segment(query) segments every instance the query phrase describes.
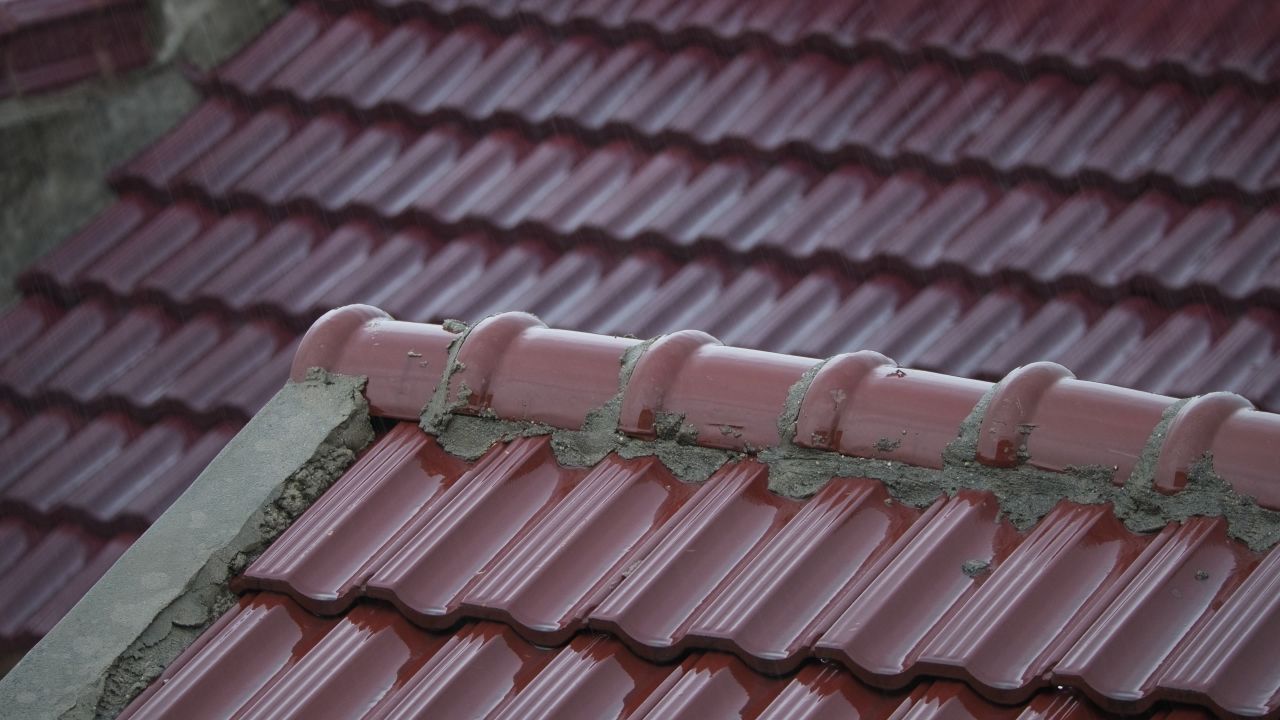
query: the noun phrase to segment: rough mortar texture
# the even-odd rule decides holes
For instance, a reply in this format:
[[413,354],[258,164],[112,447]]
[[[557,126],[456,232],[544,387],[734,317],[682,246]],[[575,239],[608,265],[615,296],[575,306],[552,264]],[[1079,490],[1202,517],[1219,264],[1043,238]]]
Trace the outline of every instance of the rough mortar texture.
[[621,359],[618,392],[606,403],[588,413],[581,428],[576,430],[560,429],[537,422],[499,419],[490,415],[478,417],[453,412],[470,394],[465,386],[459,388],[459,400],[452,404],[446,402],[451,375],[458,370],[457,353],[470,330],[455,321],[448,329],[459,334],[451,345],[445,375],[422,415],[421,428],[435,435],[443,448],[454,455],[470,460],[476,460],[495,444],[521,437],[550,436],[552,449],[558,461],[565,466],[586,467],[595,465],[613,451],[625,458],[656,456],[674,475],[687,482],[702,482],[737,454],[699,446],[696,442],[697,431],[677,416],[662,413],[657,420],[657,437],[652,440],[638,440],[617,431],[624,389],[638,360],[651,341],[631,346]]
[[1064,472],[1050,472],[1024,464],[1014,468],[992,468],[974,461],[981,421],[995,389],[994,385],[962,425],[960,435],[944,452],[945,492],[968,488],[992,491],[999,499],[1002,510],[1019,529],[1027,529],[1063,500],[1084,504],[1110,503],[1118,519],[1135,532],[1156,532],[1169,524],[1195,516],[1222,517],[1227,520],[1229,534],[1255,550],[1265,550],[1280,541],[1280,513],[1258,506],[1253,499],[1232,489],[1213,469],[1212,458],[1207,455],[1192,468],[1186,489],[1169,496],[1156,491],[1153,481],[1154,469],[1169,425],[1186,401],[1173,402],[1153,431],[1129,479],[1118,483],[1113,468],[1101,466],[1073,467]]
[[21,717],[78,719],[115,716],[209,625],[235,601],[226,581],[246,566],[354,461],[356,452],[374,439],[363,392],[364,379],[333,375],[313,370],[303,382],[287,384],[242,430],[163,516],[135,543],[82,600],[0,684],[0,705]]
[[[580,430],[564,430],[533,422],[456,414],[445,402],[449,377],[456,365],[457,352],[469,331],[458,322],[451,330],[459,333],[450,351],[450,371],[423,413],[421,427],[438,437],[446,451],[473,461],[497,443],[520,437],[549,435],[558,461],[567,466],[592,466],[612,451],[624,457],[657,456],[676,477],[688,482],[702,482],[727,462],[750,456],[768,465],[770,489],[786,497],[809,498],[834,477],[863,477],[880,481],[894,500],[920,509],[966,488],[996,494],[1003,514],[1020,530],[1028,530],[1060,503],[1111,504],[1118,519],[1135,532],[1153,532],[1193,516],[1225,517],[1230,535],[1258,551],[1280,543],[1280,513],[1262,508],[1251,498],[1235,491],[1215,471],[1208,455],[1193,467],[1187,488],[1176,494],[1164,495],[1153,489],[1152,474],[1168,425],[1184,401],[1174,404],[1154,431],[1129,481],[1117,484],[1113,468],[1101,466],[1073,467],[1059,473],[1030,466],[1024,445],[1021,464],[1013,468],[993,468],[975,461],[979,428],[998,385],[994,385],[959,427],[957,438],[944,450],[941,470],[917,467],[887,459],[852,457],[833,452],[799,447],[793,444],[800,405],[822,364],[815,365],[790,389],[777,423],[781,442],[775,447],[733,452],[697,446],[697,432],[679,416],[659,416],[656,440],[638,440],[617,431],[621,400],[635,364],[652,341],[633,346],[622,359],[617,395],[589,414]],[[895,438],[884,438],[875,445],[878,452],[893,452],[901,443]],[[1019,430],[1028,438],[1035,428],[1027,425]],[[733,435],[722,426],[721,434]]]

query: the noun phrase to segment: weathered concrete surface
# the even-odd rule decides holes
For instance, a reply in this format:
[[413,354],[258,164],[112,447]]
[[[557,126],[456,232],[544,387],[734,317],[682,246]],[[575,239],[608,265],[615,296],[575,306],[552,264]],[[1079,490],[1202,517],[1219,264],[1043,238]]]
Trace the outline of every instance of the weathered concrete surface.
[[226,59],[256,35],[272,20],[281,15],[288,6],[286,0],[152,0],[150,4],[154,21],[156,41],[153,45],[157,63],[165,64],[175,60],[183,60],[203,69],[210,68]]
[[178,69],[180,62],[208,69],[232,54],[284,10],[284,0],[157,0],[151,4],[157,61],[150,67],[116,77],[87,80],[62,91],[0,100],[0,211],[0,308],[17,297],[12,282],[22,270],[66,238],[112,201],[105,179],[107,172],[162,135],[196,104],[199,94]]
[[194,88],[173,68],[142,69],[118,79],[90,81],[58,93],[0,101],[0,162],[0,305],[16,297],[13,281],[22,270],[57,245],[110,203],[113,197],[104,180],[109,169],[127,159],[174,124],[198,99]]
[[373,439],[362,380],[314,371],[304,382],[288,384],[227,446],[189,488],[40,643],[0,682],[0,715],[27,718],[72,718],[113,717],[235,600],[226,581],[251,561],[351,464],[357,451]]

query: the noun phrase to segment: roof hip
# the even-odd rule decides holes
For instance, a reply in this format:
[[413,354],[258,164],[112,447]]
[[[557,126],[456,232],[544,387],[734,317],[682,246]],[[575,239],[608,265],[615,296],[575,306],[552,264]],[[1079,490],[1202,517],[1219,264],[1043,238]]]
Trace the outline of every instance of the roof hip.
[[586,426],[592,412],[619,398],[618,422],[608,432],[639,439],[653,439],[657,420],[674,417],[683,442],[732,452],[753,453],[768,449],[829,450],[851,457],[941,470],[948,461],[966,466],[1064,472],[1086,468],[1101,469],[1117,485],[1138,483],[1168,495],[1186,489],[1190,477],[1207,469],[1236,493],[1253,498],[1261,508],[1280,511],[1280,488],[1272,478],[1273,448],[1280,446],[1280,415],[1255,410],[1247,400],[1229,393],[1216,393],[1188,401],[1079,379],[1059,364],[1037,363],[1018,368],[996,384],[900,367],[881,354],[862,351],[820,360],[724,346],[706,333],[680,332],[651,342],[549,328],[526,313],[500,313],[470,327],[400,322],[371,306],[353,305],[327,312],[306,334],[294,358],[293,377],[300,380],[311,367],[368,378],[367,395],[374,415],[441,424],[424,413],[475,416],[576,431]]

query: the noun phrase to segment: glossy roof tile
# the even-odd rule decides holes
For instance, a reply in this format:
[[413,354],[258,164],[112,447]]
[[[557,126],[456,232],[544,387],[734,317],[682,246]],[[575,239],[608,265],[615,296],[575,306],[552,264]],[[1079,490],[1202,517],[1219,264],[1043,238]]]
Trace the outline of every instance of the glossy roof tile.
[[413,422],[397,425],[237,580],[237,587],[285,592],[312,613],[345,613],[363,597],[387,600],[418,626],[443,632],[465,620],[498,620],[537,645],[562,645],[584,629],[603,630],[649,661],[670,662],[702,649],[729,652],[766,675],[789,674],[814,657],[833,660],[873,687],[899,689],[920,677],[959,678],[994,702],[1026,702],[1040,687],[1074,687],[1109,708],[1132,713],[1162,699],[1192,700],[1232,714],[1257,715],[1280,709],[1280,675],[1250,669],[1276,666],[1266,638],[1273,634],[1276,550],[1259,555],[1228,537],[1222,518],[1193,518],[1141,536],[1122,527],[1107,505],[1059,504],[1030,530],[1017,532],[987,492],[964,491],[919,510],[894,502],[879,481],[837,477],[806,502],[786,499],[768,491],[768,467],[750,460],[730,462],[699,487],[675,481],[655,458],[608,457],[591,469],[564,468],[554,460],[547,437],[502,443],[469,467],[446,453]]
[[537,23],[559,28],[583,26],[609,33],[639,33],[675,43],[694,41],[739,46],[761,41],[787,50],[813,47],[840,57],[870,52],[889,52],[902,62],[921,56],[938,56],[955,63],[989,64],[1019,70],[1064,70],[1088,77],[1110,68],[1144,80],[1165,75],[1193,80],[1214,79],[1272,84],[1278,72],[1274,55],[1268,51],[1275,43],[1274,5],[1256,0],[1188,6],[1170,1],[1120,8],[1105,2],[1091,2],[1068,9],[1051,2],[1034,2],[1013,9],[972,0],[944,7],[922,0],[904,3],[878,1],[784,3],[770,0],[741,3],[715,2],[689,6],[657,0],[617,4],[586,0],[553,3],[547,0],[375,0],[370,4],[398,11],[413,10],[452,20],[478,16],[489,24],[522,25]]
[[[165,151],[167,143],[188,149],[192,132],[205,133],[203,119],[179,128],[154,148],[158,159],[142,158],[116,175],[117,186],[161,201],[174,195],[193,198],[171,206],[138,226],[118,252],[132,261],[128,274],[87,266],[78,282],[88,288],[104,282],[93,274],[112,277],[110,290],[121,294],[172,256],[164,271],[174,275],[212,273],[219,264],[183,271],[177,266],[196,263],[196,251],[176,255],[185,242],[167,244],[168,254],[141,254],[149,235],[175,235],[193,243],[202,228],[241,244],[261,235],[264,245],[256,261],[292,262],[315,237],[317,222],[347,219],[448,232],[480,226],[501,237],[529,234],[608,244],[655,246],[667,252],[773,257],[811,269],[834,265],[853,272],[883,268],[934,278],[958,276],[983,287],[1012,281],[1044,293],[1074,286],[1104,300],[1140,291],[1167,304],[1205,297],[1237,306],[1244,301],[1275,306],[1277,254],[1267,241],[1279,221],[1274,208],[1253,209],[1227,199],[1191,204],[1153,190],[1126,200],[1097,191],[1064,194],[1029,180],[1007,188],[981,174],[941,183],[913,169],[882,175],[859,163],[820,171],[806,164],[721,155],[709,160],[679,149],[644,151],[621,140],[596,146],[562,134],[534,142],[508,130],[479,134],[448,125],[421,132],[380,125],[361,128],[336,113],[309,119],[277,104],[245,118],[200,156]],[[99,232],[120,234],[122,223],[137,222],[142,200],[129,200]],[[255,218],[282,205],[298,215],[267,235]],[[207,208],[229,205],[248,208],[212,226]],[[221,252],[224,264],[240,256],[228,247]],[[315,163],[328,161],[327,173],[315,173]],[[226,104],[218,99],[197,114]],[[247,159],[245,144],[258,154]]]
[[[1082,85],[1052,73],[1016,78],[992,69],[969,78],[944,60],[906,66],[878,56],[844,64],[812,52],[795,57],[755,48],[725,57],[717,44],[664,50],[647,39],[603,47],[597,34],[583,33],[560,39],[533,28],[498,37],[482,22],[456,27],[447,23],[384,21],[357,12],[334,16],[304,4],[242,56],[214,75],[214,87],[257,99],[298,101],[357,114],[374,113],[418,123],[449,117],[484,123],[569,127],[587,137],[633,137],[705,147],[745,146],[756,153],[822,157],[823,163],[846,157],[874,163],[921,163],[940,171],[1033,175],[1056,181],[1097,183],[1131,192],[1157,182],[1181,191],[1271,194],[1280,182],[1275,165],[1280,157],[1269,151],[1278,105],[1230,86],[1208,96],[1173,83],[1138,85],[1109,73]],[[285,33],[312,41],[280,43]]]
[[[494,315],[468,330],[460,347],[448,350],[456,337],[449,327],[396,321],[374,307],[352,306],[331,311],[308,332],[293,363],[292,377],[300,380],[311,366],[368,378],[366,393],[374,414],[416,421],[442,382],[441,399],[463,414],[529,420],[569,429],[581,428],[591,410],[620,394],[618,430],[642,439],[653,439],[656,417],[678,415],[700,445],[749,452],[782,443],[778,421],[790,393],[805,379],[813,389],[798,406],[793,442],[800,446],[940,468],[944,452],[984,395],[988,406],[976,439],[976,459],[987,466],[1008,467],[1024,463],[1050,471],[1109,465],[1115,481],[1151,482],[1171,494],[1184,487],[1189,468],[1208,452],[1225,481],[1269,508],[1280,508],[1280,494],[1272,481],[1265,448],[1280,432],[1280,415],[1254,410],[1246,399],[1226,393],[1212,393],[1187,401],[1078,379],[1066,368],[1046,361],[1015,368],[994,387],[988,382],[904,368],[877,352],[861,351],[839,355],[826,361],[725,346],[701,331],[682,331],[656,339],[643,350],[621,391],[619,373],[627,351],[640,341],[547,328],[525,312]],[[1158,441],[1150,468],[1137,467],[1153,434]],[[907,438],[886,451],[878,440],[897,436],[905,429]],[[463,365],[462,372],[445,372],[448,357]],[[538,358],[536,362],[507,362],[510,357]],[[1082,426],[1081,412],[1099,419]]]
[[[857,392],[801,413],[797,444],[933,468],[987,384],[1009,377],[981,459],[999,465],[1017,457],[1019,422],[1039,426],[1026,443],[1035,464],[1048,469],[1102,461],[1123,481],[1171,399],[1092,385],[1087,379],[1177,398],[1226,389],[1265,409],[1280,408],[1277,226],[1275,11],[1252,0],[1225,3],[1000,7],[966,0],[943,13],[930,3],[408,2],[380,0],[344,5],[301,3],[200,84],[207,99],[170,133],[111,176],[120,199],[21,278],[24,299],[0,315],[0,520],[43,534],[64,527],[102,544],[143,528],[286,378],[302,332],[329,308],[372,303],[407,321],[476,320],[504,310],[530,310],[555,328],[644,337],[694,328],[736,346],[794,354],[754,373],[732,408],[698,380],[763,358],[691,332],[669,338],[643,373],[663,391],[633,396],[624,429],[645,438],[657,411],[685,413],[705,444],[741,450],[777,442],[776,406],[811,358],[852,353],[826,365],[813,387]],[[521,318],[470,338],[467,412],[492,410],[572,428],[615,389],[618,355],[634,341],[577,334],[579,382],[555,382],[561,402],[545,403],[501,353],[530,357],[530,368],[563,364],[558,335]],[[1240,399],[1218,395],[1181,407],[1154,482],[1172,490],[1205,449],[1236,488],[1280,503],[1256,456],[1274,430]],[[546,528],[615,521],[618,496],[665,514],[692,507],[663,471],[614,460],[597,471],[554,469],[538,451],[520,461],[545,473],[526,487]],[[384,323],[380,330],[401,356],[371,357],[353,345],[325,360],[333,367],[364,367],[375,412],[415,417],[435,384],[451,334],[424,335],[413,323]],[[436,453],[434,480],[381,500],[389,525],[332,554],[346,558],[345,579],[316,574],[310,602],[343,605],[365,591],[370,553],[392,553],[410,508],[439,507],[467,487],[467,468]],[[1113,681],[1101,633],[1059,667],[1109,699],[1168,694],[1201,703],[1259,703],[1210,680],[1207,645],[1156,686],[1146,658]],[[536,607],[548,638],[574,634],[586,609],[531,582],[518,603],[503,602],[499,585],[414,598],[413,618],[516,615]],[[744,635],[740,621],[689,616],[648,652],[676,652],[685,635],[737,652],[778,664],[814,643],[812,628]],[[987,651],[911,619],[865,679],[982,662]],[[859,588],[913,540],[902,533],[891,547],[862,543],[853,585],[812,584],[815,602]],[[439,565],[438,555],[378,575],[377,591],[392,598]],[[830,511],[855,540],[870,516],[854,482]],[[793,503],[782,503],[760,538],[816,532]],[[1267,613],[1264,587],[1218,621],[1234,629]],[[1108,617],[1056,607],[1051,626],[1069,634]],[[466,497],[487,509],[508,490],[496,476]],[[1020,666],[1029,674],[1063,649],[1056,634]],[[52,543],[48,563],[82,564],[76,543]],[[1125,593],[1130,587],[1119,562],[1094,591]],[[424,532],[469,538],[475,527],[424,522]],[[1010,371],[1041,359],[1063,363],[1079,380],[1053,370]],[[876,451],[889,426],[909,432],[889,454]],[[967,704],[952,698],[901,707],[902,714]],[[766,591],[772,577],[756,568],[736,582]],[[634,524],[628,539],[656,544],[656,525]],[[7,2],[2,7],[44,12],[64,4]],[[523,552],[543,552],[553,531],[546,529]],[[517,553],[497,576],[511,579],[524,562]],[[399,376],[411,351],[422,373]],[[889,407],[883,426],[860,420]],[[579,577],[576,593],[605,592]]]
[[[838,667],[813,662],[787,678],[769,678],[753,673],[733,657],[715,652],[693,653],[677,664],[655,665],[643,661],[606,636],[584,633],[560,648],[544,648],[528,643],[504,626],[487,622],[467,623],[451,634],[424,632],[384,605],[360,605],[338,619],[320,619],[277,595],[257,594],[247,596],[121,715],[132,720],[212,713],[228,717],[334,717],[648,718],[741,717],[745,718],[922,717],[1093,718],[1102,715],[1072,693],[1048,691],[1037,695],[1024,709],[991,705],[959,684],[942,681],[920,684],[910,692],[887,693],[868,688]],[[342,672],[342,692],[316,691],[332,672]]]

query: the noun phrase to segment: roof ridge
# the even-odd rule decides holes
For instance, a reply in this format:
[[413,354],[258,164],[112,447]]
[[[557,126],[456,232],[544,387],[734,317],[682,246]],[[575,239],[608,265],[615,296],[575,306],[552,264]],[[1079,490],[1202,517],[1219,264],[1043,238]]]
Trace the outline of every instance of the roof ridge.
[[[1011,497],[1025,492],[1025,482],[1058,484],[1057,477],[1076,477],[1082,485],[1064,487],[1064,495],[1113,500],[1129,522],[1145,527],[1196,514],[1228,516],[1234,534],[1261,548],[1280,540],[1280,487],[1274,481],[1269,449],[1280,443],[1280,415],[1253,410],[1247,400],[1224,392],[1189,401],[1080,380],[1059,365],[1040,362],[1017,369],[996,384],[898,367],[879,353],[851,352],[826,361],[724,346],[706,333],[684,331],[649,341],[550,329],[527,313],[502,313],[470,327],[399,322],[374,307],[356,305],[330,311],[307,332],[295,356],[292,374],[298,380],[312,367],[368,378],[366,392],[373,414],[421,422],[426,430],[440,433],[459,418],[493,419],[489,443],[522,431],[566,433],[557,439],[566,452],[588,445],[587,465],[621,443],[659,441],[730,454],[750,454],[775,465],[775,488],[786,494],[808,495],[816,488],[800,466],[814,462],[827,478],[830,459],[848,458],[851,472],[891,482],[916,467],[944,471],[957,487],[1005,487]],[[1111,467],[1099,466],[1099,458],[1111,458]]]
[[[1177,4],[1159,6],[1135,23],[1147,33],[1141,39],[1107,36],[1102,28],[1125,28],[1128,23],[1100,16],[1107,11],[1106,3],[1072,8],[1072,17],[1042,17],[1047,6],[1037,3],[1021,14],[1008,8],[952,7],[948,19],[918,20],[924,10],[915,2],[882,8],[816,3],[818,10],[781,11],[767,4],[731,10],[714,3],[709,12],[689,13],[658,3],[610,8],[533,0],[491,8],[476,0],[360,0],[354,4],[384,17],[402,19],[407,15],[453,24],[474,21],[509,32],[534,27],[553,32],[585,31],[604,37],[641,37],[674,49],[697,44],[721,55],[728,49],[763,46],[785,57],[813,51],[841,61],[877,55],[906,66],[937,60],[973,73],[989,68],[1011,76],[1054,73],[1078,81],[1090,81],[1105,73],[1115,73],[1138,85],[1169,80],[1194,89],[1240,86],[1253,93],[1274,94],[1280,89],[1280,72],[1256,57],[1272,38],[1256,29],[1266,20],[1223,30],[1230,35],[1255,29],[1247,39],[1227,48],[1205,48],[1209,39],[1188,37],[1199,30],[1209,36],[1230,20],[1199,16],[1178,26],[1159,12]],[[1056,38],[1033,37],[1037,20],[1062,28]],[[1151,47],[1156,33],[1168,43],[1166,52],[1183,57],[1161,57]],[[1083,33],[1093,40],[1088,48],[1071,47]],[[995,24],[976,35],[971,25]],[[998,42],[981,48],[979,38],[993,38]],[[1141,56],[1145,64],[1133,63],[1132,56]],[[1033,48],[1038,41],[1054,49]]]
[[[1229,385],[1270,410],[1272,379],[1265,368],[1232,375],[1247,348],[1270,342],[1280,315],[1262,307],[1230,319],[1215,306],[1194,303],[1167,313],[1144,298],[1130,298],[1105,311],[1091,298],[1071,292],[1043,300],[1008,283],[986,292],[940,276],[921,288],[901,273],[880,272],[852,280],[826,270],[801,278],[786,264],[771,260],[746,260],[742,266],[715,255],[673,258],[657,249],[610,248],[605,253],[577,235],[558,247],[552,238],[494,240],[482,232],[398,233],[351,220],[336,229],[315,227],[309,240],[290,231],[295,222],[237,230],[229,240],[225,226],[239,224],[238,215],[204,217],[190,242],[174,244],[159,215],[134,217],[123,229],[110,219],[141,203],[129,196],[21,277],[27,299],[0,318],[12,331],[0,357],[31,356],[40,372],[49,371],[48,357],[24,346],[66,321],[94,340],[80,350],[99,359],[75,362],[81,372],[17,392],[7,369],[0,370],[0,395],[8,392],[27,402],[46,403],[46,390],[66,390],[79,401],[105,377],[100,348],[113,337],[114,321],[100,327],[93,309],[105,303],[122,322],[139,313],[149,316],[118,365],[130,364],[158,340],[180,364],[196,361],[227,322],[260,321],[298,338],[327,308],[375,299],[395,315],[436,323],[448,316],[476,317],[508,307],[502,296],[538,272],[532,309],[553,312],[552,325],[596,332],[649,334],[681,325],[672,317],[685,317],[739,345],[819,356],[845,350],[847,336],[864,337],[919,368],[992,380],[1032,358],[1028,348],[1043,346],[1046,332],[1055,333],[1049,356],[1117,384],[1185,395]],[[245,418],[273,392],[266,375],[283,379],[294,351],[285,347],[268,363],[258,390],[237,391],[234,403],[219,407],[201,385],[186,388],[185,406],[210,419],[226,410]],[[1119,326],[1130,345],[1165,349],[1173,342],[1186,351],[1175,369],[1138,362],[1119,367],[1110,362],[1137,355],[1099,350],[1099,341],[1111,343]],[[598,313],[564,306],[560,299],[572,293],[551,283],[571,271],[606,303]],[[150,376],[137,371],[107,388],[142,417],[155,411],[157,397],[130,397]],[[169,342],[170,331],[148,337],[147,328],[165,322],[169,320],[190,321],[181,333],[199,343]],[[225,265],[225,256],[210,261],[206,249],[246,246],[253,261]],[[298,264],[279,259],[300,241],[313,248],[313,260]],[[497,273],[481,284],[456,282],[460,267]],[[106,283],[99,267],[128,267],[126,283]],[[732,294],[732,304],[705,305],[711,288]],[[76,349],[64,343],[55,346],[61,361]],[[976,347],[969,337],[974,331],[992,335]],[[908,337],[921,333],[935,340],[914,346]],[[725,312],[736,307],[746,315],[727,322]],[[335,250],[353,259],[335,266]],[[631,292],[645,296],[645,303],[628,302]],[[437,302],[426,300],[426,289],[436,289]],[[389,285],[378,272],[397,273]],[[1187,338],[1199,338],[1200,346],[1188,347]]]
[[888,154],[868,141],[850,142],[828,149],[806,139],[790,139],[765,148],[748,137],[726,136],[710,142],[682,129],[664,129],[652,134],[637,125],[624,122],[595,127],[561,116],[534,122],[506,111],[476,119],[463,109],[444,107],[422,116],[397,103],[386,102],[364,109],[345,98],[327,98],[320,103],[283,92],[259,95],[225,82],[210,81],[202,84],[206,96],[230,98],[247,108],[264,109],[278,102],[341,114],[358,121],[394,121],[424,132],[441,123],[466,123],[469,129],[481,132],[495,132],[513,128],[529,139],[545,139],[556,133],[566,133],[596,148],[624,140],[654,152],[680,148],[708,161],[725,159],[728,152],[752,160],[801,162],[820,170],[833,170],[843,164],[857,163],[882,176],[918,169],[940,184],[970,178],[998,178],[1008,183],[1036,182],[1063,195],[1082,190],[1099,190],[1126,200],[1135,200],[1155,189],[1190,205],[1220,199],[1246,205],[1261,205],[1280,201],[1280,185],[1246,187],[1235,179],[1202,179],[1192,185],[1172,174],[1170,168],[1146,168],[1123,179],[1107,168],[1080,168],[1066,174],[1052,166],[1056,161],[1044,150],[1045,158],[1035,162],[1026,160],[1007,166],[992,158],[939,159],[932,148],[904,150],[895,146],[896,154]]

